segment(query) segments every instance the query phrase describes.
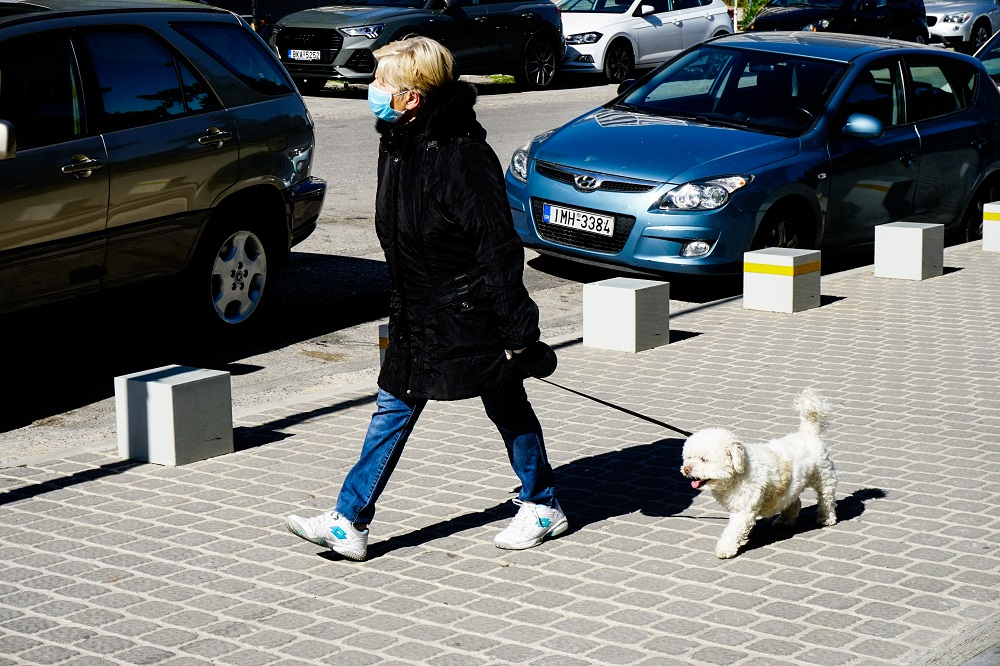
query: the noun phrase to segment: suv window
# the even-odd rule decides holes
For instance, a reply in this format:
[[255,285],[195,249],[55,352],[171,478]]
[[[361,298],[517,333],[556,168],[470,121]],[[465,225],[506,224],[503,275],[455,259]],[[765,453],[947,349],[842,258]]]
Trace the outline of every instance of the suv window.
[[28,148],[64,142],[84,133],[85,129],[81,79],[68,37],[65,33],[54,33],[13,39],[0,43],[0,117],[14,124],[19,148]]
[[912,87],[912,121],[916,122],[958,111],[967,108],[973,100],[975,88],[976,72],[973,67],[957,62],[929,62],[923,59],[915,58],[907,61]]
[[175,29],[196,44],[228,69],[249,87],[262,94],[274,96],[292,93],[294,89],[285,74],[279,67],[265,46],[254,36],[239,26],[218,24],[184,23],[173,25]]
[[222,108],[220,104],[187,66],[176,61],[169,50],[151,35],[137,31],[116,30],[104,32],[90,32],[82,36],[90,55],[100,92],[104,116],[102,126],[103,131],[118,130],[156,122],[199,111]]

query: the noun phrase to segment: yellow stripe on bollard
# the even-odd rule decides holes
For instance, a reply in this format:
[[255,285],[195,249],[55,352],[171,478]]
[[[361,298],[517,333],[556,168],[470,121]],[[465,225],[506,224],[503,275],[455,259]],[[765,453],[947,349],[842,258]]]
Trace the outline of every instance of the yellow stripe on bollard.
[[794,277],[822,270],[821,269],[821,262],[815,262],[793,266],[786,266],[744,262],[744,273],[750,273],[769,274]]
[[1000,221],[1000,212],[987,212],[989,211],[983,213],[983,219],[986,221]]

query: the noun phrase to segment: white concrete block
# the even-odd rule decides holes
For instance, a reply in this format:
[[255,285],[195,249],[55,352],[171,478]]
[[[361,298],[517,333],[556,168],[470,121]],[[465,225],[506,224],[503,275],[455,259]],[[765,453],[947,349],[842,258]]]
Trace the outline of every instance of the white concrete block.
[[915,280],[921,280],[943,275],[944,225],[908,222],[895,222],[875,226],[875,277]]
[[593,283],[585,284],[583,290],[583,346],[636,353],[669,343],[669,282],[621,277],[617,277]]
[[384,364],[386,350],[388,346],[389,339],[388,328],[388,323],[383,324],[379,324],[378,331],[379,335],[380,367]]
[[170,365],[114,378],[119,457],[170,466],[178,466],[224,454],[234,452],[231,385],[229,372]]
[[985,251],[996,252],[1000,252],[1000,203],[988,203],[984,205],[983,218],[983,228],[982,249]]
[[821,251],[814,250],[773,247],[744,253],[743,305],[745,309],[787,313],[800,312],[820,305]]

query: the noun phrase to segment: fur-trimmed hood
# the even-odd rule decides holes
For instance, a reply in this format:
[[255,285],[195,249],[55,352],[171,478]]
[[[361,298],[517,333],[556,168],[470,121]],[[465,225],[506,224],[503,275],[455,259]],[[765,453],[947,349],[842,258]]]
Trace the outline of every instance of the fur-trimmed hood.
[[443,142],[455,137],[466,136],[478,141],[485,141],[487,132],[478,121],[473,107],[477,98],[477,90],[474,85],[464,81],[455,81],[439,88],[426,98],[425,107],[415,119],[405,125],[400,126],[381,120],[377,120],[376,129],[382,136],[382,143],[388,151],[399,147],[411,138],[422,136],[428,141]]

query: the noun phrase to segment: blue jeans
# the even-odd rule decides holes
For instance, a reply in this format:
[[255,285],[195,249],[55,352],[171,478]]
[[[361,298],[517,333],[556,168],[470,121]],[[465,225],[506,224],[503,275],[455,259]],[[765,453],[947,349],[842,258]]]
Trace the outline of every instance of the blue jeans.
[[[369,524],[375,513],[375,503],[384,489],[399,459],[406,442],[427,401],[423,400],[404,402],[379,388],[374,412],[358,461],[347,474],[337,500],[335,511],[357,524]],[[550,506],[554,500],[554,476],[545,451],[541,428],[520,380],[507,381],[500,389],[481,396],[487,415],[496,426],[505,444],[510,464],[521,483],[520,500]]]

